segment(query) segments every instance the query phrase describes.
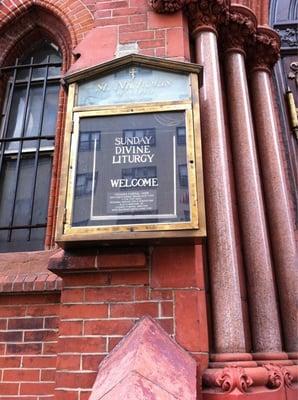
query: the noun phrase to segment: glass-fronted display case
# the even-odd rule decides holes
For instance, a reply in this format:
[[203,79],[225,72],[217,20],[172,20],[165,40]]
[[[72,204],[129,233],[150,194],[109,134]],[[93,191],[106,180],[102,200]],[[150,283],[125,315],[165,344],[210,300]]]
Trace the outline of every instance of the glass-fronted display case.
[[57,242],[62,245],[101,241],[175,238],[197,238],[205,235],[204,205],[198,95],[200,67],[196,65],[135,55],[131,55],[66,78],[69,84],[69,93],[60,196],[60,201],[57,232]]

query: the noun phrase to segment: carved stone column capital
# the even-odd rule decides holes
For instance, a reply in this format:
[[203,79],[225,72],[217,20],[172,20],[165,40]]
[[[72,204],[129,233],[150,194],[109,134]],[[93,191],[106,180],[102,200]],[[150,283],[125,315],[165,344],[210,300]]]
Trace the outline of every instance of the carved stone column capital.
[[189,18],[191,30],[195,35],[198,31],[205,30],[211,30],[217,33],[217,25],[225,21],[229,6],[231,0],[148,0],[149,5],[156,13],[173,13],[178,11],[184,9]]
[[191,3],[194,3],[198,0],[148,0],[150,6],[155,12],[160,13],[173,13],[180,10],[186,6]]
[[277,61],[280,55],[280,44],[281,46],[280,38],[277,32],[267,27],[259,26],[256,33],[254,42],[250,49],[249,56],[249,60],[251,65],[254,70],[264,70],[271,73],[271,69]]
[[192,34],[196,35],[198,32],[208,30],[217,33],[217,26],[225,22],[227,18],[230,2],[230,0],[201,0],[194,3],[192,1],[188,6],[186,12],[189,18],[190,26]]
[[254,13],[248,8],[244,6],[238,5],[232,5],[229,10],[227,16],[226,24],[224,24],[222,30],[224,47],[226,51],[230,51],[245,52],[246,45],[253,41],[256,33],[257,25],[257,19]]

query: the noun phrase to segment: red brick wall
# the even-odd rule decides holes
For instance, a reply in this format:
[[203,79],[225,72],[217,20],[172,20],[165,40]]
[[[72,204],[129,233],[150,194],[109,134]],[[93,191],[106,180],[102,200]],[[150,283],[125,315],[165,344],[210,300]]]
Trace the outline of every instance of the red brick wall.
[[[63,277],[63,287],[60,279],[54,274],[44,271],[38,272],[38,265],[34,265],[32,254],[20,263],[21,256],[17,257],[12,268],[13,256],[7,258],[7,267],[16,271],[16,275],[8,275],[0,280],[0,398],[35,400],[48,399],[67,400],[72,399],[79,400],[88,399],[100,363],[103,359],[142,316],[149,315],[156,319],[160,324],[182,347],[191,352],[204,369],[208,364],[208,346],[206,304],[202,250],[201,246],[185,246],[150,248],[129,252],[122,250],[112,254],[88,250],[69,253],[57,252],[50,260],[50,267]],[[26,266],[26,260],[33,273],[22,271]],[[2,271],[5,266],[1,256],[0,265]],[[42,257],[39,252],[40,261],[47,262]]]
[[122,44],[137,42],[141,54],[163,57],[174,57],[189,58],[188,39],[184,41],[183,29],[187,30],[187,24],[183,17],[181,12],[171,16],[161,16],[149,10],[148,0],[134,0],[102,1],[93,2],[92,11],[95,19],[94,23],[95,27],[118,26],[119,43]]
[[[53,35],[58,43],[62,41],[61,34],[69,36],[68,41],[72,51],[74,46],[80,43],[93,28],[117,27],[109,33],[114,34],[120,44],[137,42],[140,53],[150,55],[189,59],[189,46],[187,22],[181,12],[171,15],[159,15],[150,10],[147,0],[114,0],[110,1],[102,0],[86,0],[82,1],[76,0],[63,1],[59,0],[41,0],[35,1],[31,0],[17,1],[8,0],[0,4],[0,30],[3,36],[0,45],[2,55],[1,60],[9,48],[14,45],[21,37],[37,27],[45,25],[48,31],[52,31],[54,26]],[[28,23],[21,23],[28,12],[42,13],[41,17],[37,16],[38,22],[34,20]],[[55,16],[56,22],[50,24],[46,21]],[[99,48],[102,53],[106,50],[102,44]],[[105,40],[104,34],[101,40]],[[9,34],[5,32],[12,30]]]
[[[208,364],[208,335],[202,246],[174,246],[150,248],[105,252],[89,249],[69,253],[59,252],[35,253],[35,257],[38,262],[34,264],[34,253],[4,255],[0,256],[0,294],[0,398],[35,400],[47,399],[80,400],[88,398],[101,361],[142,316],[149,315],[156,319],[160,324],[182,347],[191,352],[204,369]],[[63,277],[63,286],[60,278],[45,269],[52,253],[49,263],[51,269]],[[6,268],[11,274],[4,274]]]
[[[51,267],[63,276],[63,289],[61,295],[61,302],[56,380],[56,399],[71,400],[88,399],[100,362],[132,327],[139,318],[145,315],[149,315],[156,319],[165,330],[196,358],[202,364],[202,368],[206,367],[208,356],[207,322],[201,246],[176,246],[175,250],[171,247],[162,247],[154,249],[152,254],[145,252],[97,255],[91,252],[85,256],[81,254],[67,256],[59,254],[51,261]],[[76,275],[69,272],[76,270]]]
[[55,387],[55,375],[58,328],[59,321],[60,295],[56,293],[9,294],[0,296],[0,374],[1,378],[0,389],[0,399],[26,399],[31,400],[52,399]]

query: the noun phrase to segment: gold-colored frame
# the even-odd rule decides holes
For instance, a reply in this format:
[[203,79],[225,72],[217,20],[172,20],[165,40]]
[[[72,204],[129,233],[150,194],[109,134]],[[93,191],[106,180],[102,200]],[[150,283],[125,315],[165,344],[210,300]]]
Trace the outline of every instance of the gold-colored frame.
[[[75,106],[77,91],[78,87],[76,83],[71,83],[69,87],[66,126],[63,153],[62,171],[61,176],[57,222],[56,241],[63,246],[81,243],[110,242],[114,240],[130,241],[141,240],[159,240],[163,238],[197,238],[206,236],[204,200],[203,175],[201,149],[198,77],[197,73],[190,73],[189,76],[192,96],[192,100],[182,101],[174,101],[134,104],[129,104],[113,106]],[[189,182],[189,202],[191,213],[191,221],[185,222],[146,224],[116,225],[78,227],[72,227],[74,188],[74,181],[76,170],[77,152],[79,133],[79,124],[80,118],[94,116],[123,115],[164,111],[185,111],[186,119],[187,145],[187,159]]]

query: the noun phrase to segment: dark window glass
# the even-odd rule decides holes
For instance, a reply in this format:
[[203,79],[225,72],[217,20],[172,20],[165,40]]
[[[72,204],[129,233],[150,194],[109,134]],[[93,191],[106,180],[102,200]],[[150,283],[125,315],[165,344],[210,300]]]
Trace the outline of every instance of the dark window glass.
[[[145,129],[129,129],[123,130],[123,138],[134,138],[136,137],[141,139],[142,138],[149,138],[150,146],[155,146],[156,144],[156,130],[153,128],[149,128]],[[139,145],[138,140],[135,140],[135,143],[132,143],[132,145]]]
[[126,168],[122,169],[122,177],[123,179],[146,178],[156,178],[157,176],[157,170],[156,166],[146,166],[148,167],[144,167]]
[[52,44],[46,41],[41,41],[23,59],[17,59],[14,66],[1,68],[1,72],[7,80],[7,91],[1,116],[0,147],[0,252],[13,251],[23,251],[43,249],[46,227],[52,163],[52,157],[56,126],[61,65],[61,56],[57,48]]
[[[76,179],[75,196],[78,197],[87,196],[91,194],[93,177],[92,173],[83,173],[81,174],[77,174]],[[97,183],[97,175],[99,174],[95,174],[95,187],[97,186],[96,181]]]
[[[177,128],[185,126],[185,113],[181,111],[170,112],[143,113],[123,115],[81,117],[79,124],[78,141],[75,171],[74,192],[72,219],[72,225],[77,227],[90,226],[120,225],[177,222],[186,222],[190,221],[189,210],[189,199],[187,157],[186,146],[177,146]],[[97,139],[91,139],[94,134]]]
[[181,165],[179,165],[179,182],[181,187],[187,187],[188,185],[188,180],[187,165],[185,164]]
[[177,140],[177,144],[180,145],[186,145],[186,131],[185,127],[178,127],[176,130]]
[[89,151],[93,150],[94,144],[96,140],[97,149],[100,149],[101,144],[100,141],[101,137],[100,132],[95,132],[85,131],[87,132],[82,131],[80,135],[79,144],[79,151]]

